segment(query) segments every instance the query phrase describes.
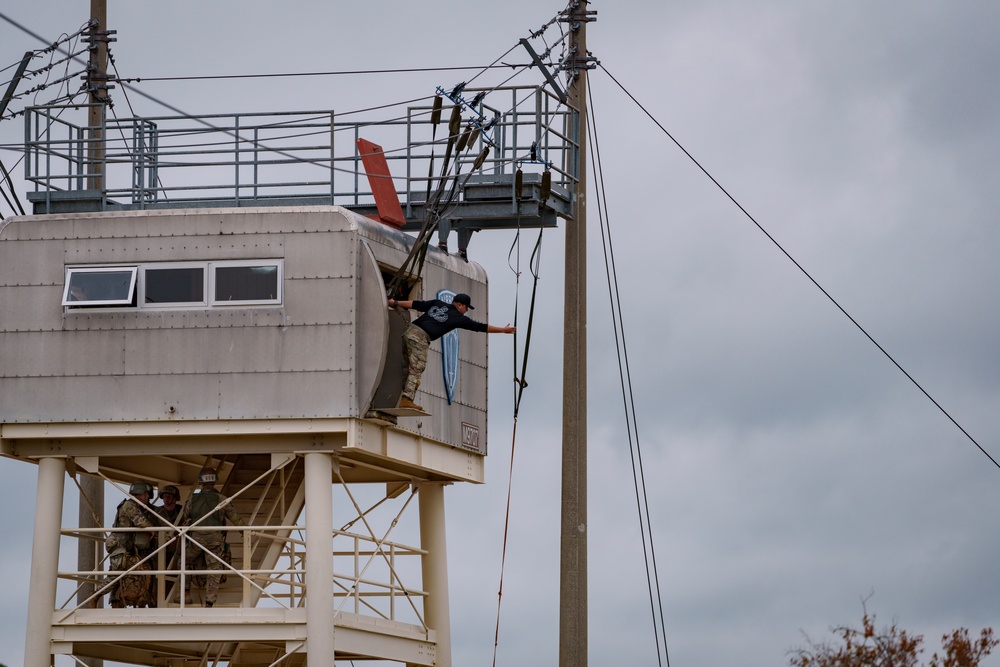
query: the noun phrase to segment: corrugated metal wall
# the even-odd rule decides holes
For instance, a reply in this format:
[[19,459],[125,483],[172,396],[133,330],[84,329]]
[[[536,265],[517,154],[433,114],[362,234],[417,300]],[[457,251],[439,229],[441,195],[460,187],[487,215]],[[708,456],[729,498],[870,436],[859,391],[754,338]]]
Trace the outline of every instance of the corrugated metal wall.
[[[379,377],[389,339],[381,272],[400,265],[413,240],[410,236],[333,206],[285,209],[182,210],[37,216],[15,219],[0,229],[0,422],[66,422],[363,417]],[[66,265],[278,259],[284,264],[282,305],[197,308],[71,310],[60,306]],[[399,427],[461,447],[463,422],[480,428],[485,449],[487,335],[462,331],[459,381],[453,406],[447,404],[436,345],[423,379],[420,400],[433,413],[431,418],[401,418]],[[487,320],[486,274],[477,266],[433,250],[414,298],[432,298],[441,287],[472,294],[477,319]]]

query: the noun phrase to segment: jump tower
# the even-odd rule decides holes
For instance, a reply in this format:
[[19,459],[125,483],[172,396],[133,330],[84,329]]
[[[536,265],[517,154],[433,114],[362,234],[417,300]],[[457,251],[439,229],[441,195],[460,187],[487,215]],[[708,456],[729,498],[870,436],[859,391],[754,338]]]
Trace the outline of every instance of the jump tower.
[[[110,661],[164,667],[333,665],[335,660],[381,659],[412,665],[451,665],[444,493],[450,483],[483,483],[487,427],[487,336],[463,334],[442,353],[434,347],[417,400],[430,414],[411,414],[396,407],[402,383],[399,335],[407,320],[386,308],[387,289],[404,299],[425,299],[457,292],[471,294],[478,319],[488,320],[486,272],[466,255],[475,230],[555,226],[557,216],[571,218],[580,161],[580,118],[556,89],[442,90],[448,131],[449,172],[435,177],[437,107],[410,107],[406,120],[377,125],[340,122],[334,112],[108,119],[95,101],[88,122],[74,125],[61,107],[33,107],[26,111],[26,170],[32,213],[0,223],[0,360],[0,444],[3,456],[38,465],[25,667]],[[107,520],[134,480],[177,486],[186,500],[205,465],[219,469],[220,485],[248,526],[227,528],[233,556],[216,607],[202,606],[197,586],[186,596],[183,584],[199,572],[184,560],[168,563],[166,545],[189,541],[192,529],[158,528],[160,548],[147,562],[156,593],[156,607],[111,609],[102,600],[115,576],[106,565]],[[62,515],[67,490],[79,489],[80,520]],[[371,138],[403,150],[387,158]],[[457,233],[459,254],[446,249],[449,232]],[[427,242],[433,228],[441,245]]]

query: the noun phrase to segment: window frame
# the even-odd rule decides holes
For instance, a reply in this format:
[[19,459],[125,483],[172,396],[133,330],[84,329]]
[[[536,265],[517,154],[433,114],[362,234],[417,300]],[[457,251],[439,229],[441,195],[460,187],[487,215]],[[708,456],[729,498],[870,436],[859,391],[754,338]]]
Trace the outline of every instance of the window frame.
[[[102,307],[132,307],[133,301],[137,299],[136,293],[138,281],[138,265],[103,265],[99,266],[65,266],[64,283],[61,305],[71,309]],[[78,275],[109,273],[126,273],[131,273],[130,277],[127,298],[123,299],[94,299],[82,300],[70,299],[70,294],[73,283],[73,276]]]
[[[256,259],[254,260],[236,260],[217,262],[209,262],[208,291],[207,295],[209,307],[239,307],[251,305],[281,305],[283,297],[283,259]],[[276,268],[276,297],[271,299],[225,300],[220,300],[216,298],[217,279],[216,274],[218,268],[258,267],[272,267]]]
[[[176,309],[203,308],[208,306],[208,286],[209,262],[162,262],[139,264],[140,276],[137,303],[139,309]],[[157,303],[149,303],[145,302],[147,282],[145,274],[149,271],[180,269],[189,269],[192,268],[202,268],[202,299],[198,301],[181,301]]]
[[[242,260],[141,262],[129,264],[70,265],[64,266],[64,281],[61,304],[66,312],[100,309],[105,311],[116,310],[140,311],[145,310],[185,310],[273,306],[283,306],[284,259],[280,258]],[[217,269],[235,267],[274,267],[276,271],[276,293],[273,299],[251,299],[235,301],[217,300],[215,296]],[[145,303],[146,293],[146,271],[165,269],[174,269],[203,268],[203,300],[162,303]],[[128,299],[110,299],[78,301],[69,299],[73,276],[78,274],[115,273],[130,272]]]

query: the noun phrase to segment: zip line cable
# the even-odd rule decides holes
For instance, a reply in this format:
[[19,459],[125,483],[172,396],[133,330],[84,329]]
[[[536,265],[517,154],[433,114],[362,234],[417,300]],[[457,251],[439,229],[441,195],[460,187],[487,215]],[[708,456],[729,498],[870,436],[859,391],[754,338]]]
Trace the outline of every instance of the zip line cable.
[[[0,173],[2,173],[3,180],[10,192],[10,196],[13,198],[14,204],[5,192],[3,195],[4,199],[15,213],[20,212],[20,215],[25,215],[25,210],[18,197],[13,182],[7,169],[0,160]],[[15,167],[20,163],[20,159],[14,166]],[[3,192],[2,188],[0,188],[0,192]]]
[[[23,73],[21,78],[26,78],[37,76],[49,72],[59,65],[67,63],[66,71],[68,71],[68,62],[78,56],[86,53],[87,49],[85,48],[58,61],[53,60],[38,69],[28,70]],[[36,90],[40,90],[53,84],[53,83],[45,84],[33,89],[12,95],[11,100],[16,99]],[[14,79],[10,79],[0,83],[0,88],[9,85]],[[41,57],[42,52],[28,52],[32,54],[32,59]],[[85,68],[74,72],[74,76],[85,73]]]
[[[143,83],[165,81],[186,81],[269,78],[285,78],[331,76],[435,72],[440,71],[463,71],[467,70],[482,71],[493,69],[520,68],[530,67],[533,63],[497,64],[499,60],[508,54],[517,47],[513,47],[490,65],[476,66],[425,67],[335,71],[317,72],[295,72],[251,74],[221,75],[172,76],[154,77],[133,77],[117,79],[121,83]],[[554,63],[545,63],[550,65]]]
[[637,511],[643,548],[654,640],[656,647],[658,664],[662,665],[660,643],[661,635],[663,643],[663,653],[668,667],[670,663],[663,607],[644,470],[627,349],[624,320],[622,312],[608,207],[592,92],[588,86],[589,107],[588,128],[592,141],[589,146],[597,177],[597,208],[599,219],[606,274],[619,370],[624,413],[628,436]]
[[44,38],[11,18],[4,13],[0,11],[0,18],[32,37],[47,45],[46,48],[41,50],[43,52],[54,50],[58,50],[64,53],[69,53],[64,49],[59,48],[61,44],[66,43],[90,29],[90,21],[84,23],[78,31],[72,35],[66,35],[64,32],[57,41],[52,42]]
[[692,162],[771,242],[807,278],[912,384],[977,448],[999,469],[1000,464],[947,410],[837,301],[727,190],[694,157],[602,64],[598,63],[600,68],[638,107]]

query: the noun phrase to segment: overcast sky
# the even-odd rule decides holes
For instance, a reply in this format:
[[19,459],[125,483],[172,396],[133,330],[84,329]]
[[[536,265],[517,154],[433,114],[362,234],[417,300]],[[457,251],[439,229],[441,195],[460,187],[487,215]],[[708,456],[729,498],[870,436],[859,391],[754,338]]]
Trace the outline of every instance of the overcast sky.
[[[832,625],[859,621],[863,598],[878,617],[926,637],[930,653],[952,627],[1000,627],[999,469],[625,96],[604,71],[595,70],[591,82],[614,243],[671,666],[782,665],[804,633],[823,639]],[[994,458],[1000,457],[1000,309],[997,304],[1000,182],[1000,3],[990,1],[780,0],[619,0],[591,4],[599,12],[587,35],[591,52],[755,219]],[[130,78],[489,64],[564,8],[559,0],[380,2],[111,2],[108,15],[119,73]],[[527,393],[518,428],[498,664],[540,667],[557,663],[563,233],[547,231]],[[589,569],[590,663],[657,665],[595,202],[591,197],[589,289]],[[485,486],[451,486],[447,494],[454,665],[491,663],[511,435],[511,338],[492,338],[489,448]],[[332,109],[344,111],[424,96],[464,80],[462,71],[420,74],[142,84],[140,89],[191,113]],[[4,459],[0,463],[5,593],[0,599],[0,663],[22,664],[35,468]],[[469,254],[490,272],[490,320],[512,322],[516,285],[506,261],[511,235],[483,233],[475,236]],[[88,15],[87,1],[6,2],[0,11],[49,40],[76,30]],[[43,45],[0,20],[0,68]],[[23,132],[19,120],[0,122],[0,144],[17,143]],[[173,113],[138,95],[129,95],[137,114]],[[129,116],[118,90],[116,113]]]

